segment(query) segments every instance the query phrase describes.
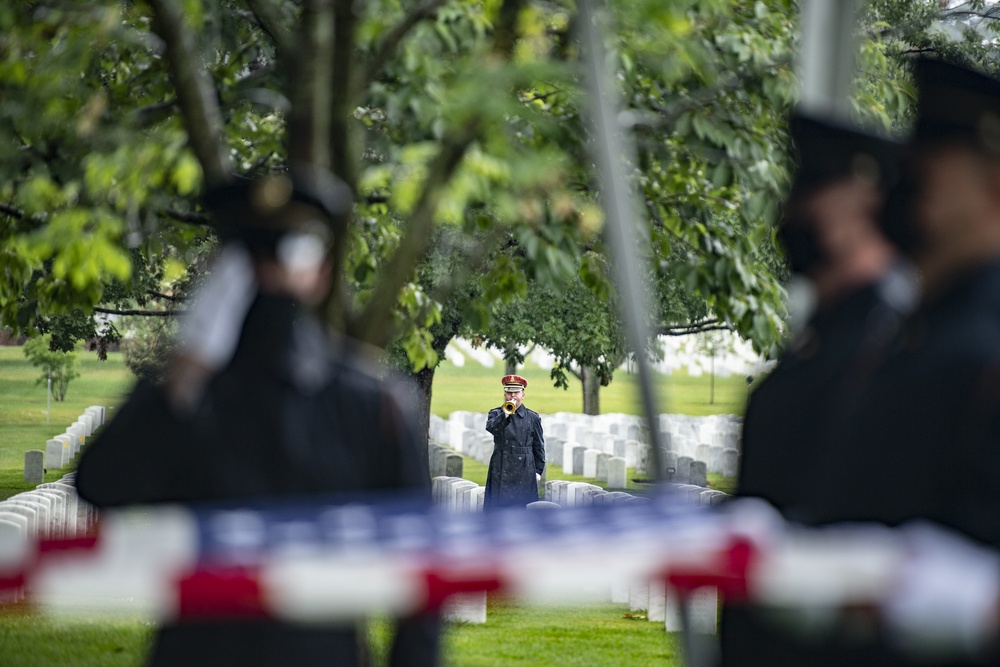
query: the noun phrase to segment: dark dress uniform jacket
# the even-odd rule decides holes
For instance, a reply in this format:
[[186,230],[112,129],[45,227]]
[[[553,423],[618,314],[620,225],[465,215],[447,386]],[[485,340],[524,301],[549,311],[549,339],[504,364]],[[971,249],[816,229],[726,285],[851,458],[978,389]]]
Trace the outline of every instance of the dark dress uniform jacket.
[[[802,486],[799,508],[802,520],[813,525],[867,520],[896,526],[915,519],[929,519],[994,547],[1000,547],[1000,264],[992,264],[972,270],[945,293],[929,301],[905,324],[885,352],[882,361],[858,393],[835,448],[820,452],[809,484]],[[979,659],[918,659],[895,652],[871,623],[863,640],[843,632],[827,638],[812,664],[867,667],[1000,664],[996,653]]]
[[[414,425],[419,423],[390,385],[350,358],[345,349],[334,351],[317,323],[298,315],[293,301],[262,294],[250,308],[233,361],[208,385],[202,404],[191,418],[179,418],[169,409],[164,392],[155,385],[140,383],[116,416],[82,455],[76,482],[80,496],[101,508],[146,503],[182,503],[274,499],[352,492],[406,490],[429,495],[429,472]],[[349,665],[359,663],[359,649],[354,628],[284,624],[276,621],[217,621],[170,624],[159,631],[151,658],[154,665]],[[415,618],[400,625],[393,663],[419,665],[436,663],[436,620]]]
[[[827,471],[812,489],[810,522],[874,521],[896,526],[915,519],[931,520],[995,548],[1000,548],[1000,263],[992,263],[969,271],[945,293],[931,299],[908,323],[865,390],[840,456],[822,462]],[[886,657],[887,650],[880,644],[851,657],[854,665],[1000,664],[1000,657],[994,653],[978,661],[930,662]]]
[[543,432],[539,415],[521,405],[508,419],[501,408],[493,408],[487,416],[486,430],[494,436],[494,450],[490,460],[484,499],[484,507],[524,505],[538,500],[538,486],[536,475],[543,472],[545,464],[545,454]]
[[[825,473],[825,461],[839,456],[845,419],[856,407],[854,397],[859,386],[868,380],[874,364],[880,360],[886,343],[896,330],[912,296],[902,274],[893,274],[889,279],[864,287],[814,315],[802,333],[791,343],[772,372],[750,395],[744,421],[737,495],[765,498],[789,520],[802,521],[813,514],[809,490]],[[724,666],[786,666],[840,664],[836,659],[828,662],[830,645],[811,643],[783,624],[783,619],[763,611],[736,606],[724,608],[721,629]]]

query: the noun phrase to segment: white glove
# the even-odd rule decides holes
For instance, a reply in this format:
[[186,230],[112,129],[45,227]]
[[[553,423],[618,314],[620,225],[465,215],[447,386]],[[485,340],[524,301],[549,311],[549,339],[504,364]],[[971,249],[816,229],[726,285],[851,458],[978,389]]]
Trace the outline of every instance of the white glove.
[[973,655],[993,638],[997,631],[997,611],[1000,606],[1000,554],[994,550],[983,547],[960,535],[927,523],[915,523],[902,528],[910,556],[900,570],[898,578],[881,610],[894,642],[905,651],[925,656],[931,653]]
[[541,479],[541,474],[536,472],[536,482],[539,482]]
[[234,245],[228,245],[220,253],[213,265],[210,277],[197,291],[191,305],[184,316],[180,330],[181,353],[213,371],[221,369],[230,361],[236,349],[246,316],[256,293],[256,286],[251,258],[244,248]]

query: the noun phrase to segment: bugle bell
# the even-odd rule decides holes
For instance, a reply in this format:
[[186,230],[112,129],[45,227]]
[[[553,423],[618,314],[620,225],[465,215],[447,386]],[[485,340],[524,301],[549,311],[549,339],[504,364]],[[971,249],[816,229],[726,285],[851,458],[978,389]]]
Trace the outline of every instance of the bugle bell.
[[505,415],[509,416],[513,414],[517,409],[517,405],[512,401],[508,401],[503,404],[502,408],[505,414]]

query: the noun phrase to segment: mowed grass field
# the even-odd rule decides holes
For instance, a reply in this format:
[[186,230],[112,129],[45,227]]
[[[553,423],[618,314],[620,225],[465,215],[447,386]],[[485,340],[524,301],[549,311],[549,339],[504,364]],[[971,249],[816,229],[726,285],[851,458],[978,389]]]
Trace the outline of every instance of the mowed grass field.
[[[491,596],[486,625],[449,625],[444,638],[444,665],[456,667],[578,665],[593,667],[628,665],[681,665],[678,638],[665,632],[662,625],[629,612],[627,605],[608,604],[568,609],[529,607]],[[65,430],[88,405],[107,405],[112,416],[134,381],[119,354],[111,353],[107,362],[99,362],[93,352],[79,352],[81,377],[71,382],[65,403],[51,402],[51,422],[46,425],[46,394],[44,385],[34,384],[41,371],[30,366],[19,347],[0,347],[0,499],[28,489],[23,480],[24,451],[45,448],[45,441]],[[144,662],[153,628],[144,620],[95,618],[50,619],[22,605],[0,607],[0,664],[4,667],[134,667]],[[445,361],[436,374],[431,411],[443,417],[455,410],[485,411],[503,401],[500,385],[503,367],[485,368],[472,361],[461,367]],[[747,390],[744,377],[716,379],[715,404],[709,404],[709,377],[659,376],[661,411],[696,415],[742,413]],[[529,365],[518,371],[530,379],[525,404],[541,413],[580,412],[582,402],[580,384],[574,380],[568,390],[553,388],[545,370]],[[602,412],[639,413],[634,378],[620,372],[610,386],[602,389]],[[384,664],[390,630],[384,620],[371,623],[369,634],[377,664]],[[485,484],[486,465],[466,459],[465,477]],[[709,483],[726,491],[732,481],[713,477]],[[56,480],[68,471],[47,471],[46,481]],[[572,479],[553,466],[551,479]]]
[[[95,352],[78,351],[80,376],[70,382],[65,402],[50,401],[50,422],[46,423],[47,404],[46,399],[47,389],[45,383],[35,384],[42,371],[30,365],[20,347],[0,347],[0,499],[30,489],[23,481],[24,452],[33,449],[45,450],[46,441],[66,430],[89,405],[104,405],[110,408],[120,403],[135,380],[125,366],[120,354],[112,353],[106,362],[99,361]],[[53,481],[62,476],[66,471],[51,470],[46,473],[45,481]]]
[[[655,389],[659,402],[659,412],[701,416],[713,414],[743,414],[748,390],[745,376],[716,377],[713,404],[709,375],[693,377],[683,373],[668,375],[655,374]],[[461,368],[445,360],[436,372],[432,396],[431,412],[443,417],[457,410],[484,412],[504,402],[500,381],[504,374],[504,366],[498,363],[491,369],[469,360]],[[582,388],[579,381],[571,376],[568,389],[554,387],[548,371],[529,363],[517,371],[529,381],[524,404],[542,415],[560,412],[582,412]],[[610,385],[601,389],[601,413],[641,414],[636,376],[618,370]]]

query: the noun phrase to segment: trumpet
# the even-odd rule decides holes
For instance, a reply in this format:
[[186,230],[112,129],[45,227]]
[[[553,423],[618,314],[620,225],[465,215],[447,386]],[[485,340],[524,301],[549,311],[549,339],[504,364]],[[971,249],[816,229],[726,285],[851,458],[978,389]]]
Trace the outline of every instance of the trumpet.
[[510,416],[517,410],[517,405],[512,401],[508,401],[503,404],[502,409],[506,416]]

